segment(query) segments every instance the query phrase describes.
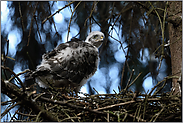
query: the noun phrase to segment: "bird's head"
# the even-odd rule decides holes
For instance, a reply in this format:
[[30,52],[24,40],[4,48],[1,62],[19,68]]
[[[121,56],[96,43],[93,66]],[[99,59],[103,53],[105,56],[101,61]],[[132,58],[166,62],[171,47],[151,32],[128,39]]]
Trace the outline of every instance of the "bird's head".
[[85,41],[86,42],[91,44],[98,48],[102,45],[104,37],[105,37],[103,33],[99,31],[94,31],[90,33],[89,33]]

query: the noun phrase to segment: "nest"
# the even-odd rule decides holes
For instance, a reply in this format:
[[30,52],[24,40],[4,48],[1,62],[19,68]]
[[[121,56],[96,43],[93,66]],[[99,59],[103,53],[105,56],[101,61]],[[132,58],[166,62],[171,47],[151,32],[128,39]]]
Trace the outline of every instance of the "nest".
[[[2,119],[5,115],[11,119],[7,118],[7,121],[30,122],[41,122],[45,121],[54,122],[101,122],[130,122],[135,121],[146,122],[175,121],[182,122],[182,102],[180,94],[175,94],[173,91],[166,93],[159,94],[166,84],[168,78],[166,78],[153,87],[151,91],[145,94],[138,92],[133,92],[128,88],[135,83],[137,77],[130,83],[131,79],[130,78],[125,88],[121,90],[119,87],[119,93],[111,94],[100,94],[94,89],[98,94],[94,95],[85,94],[81,93],[76,93],[70,87],[64,88],[59,88],[41,89],[35,84],[28,87],[25,87],[24,83],[19,79],[17,75],[12,72],[15,75],[8,80],[1,79],[1,87],[2,93],[8,96],[11,100],[1,102],[1,106],[8,106],[1,114]],[[17,84],[21,85],[21,88],[11,82],[15,77],[18,81]],[[1,68],[11,71],[8,67],[3,67]],[[15,109],[13,114],[9,112],[11,109]],[[25,71],[21,73],[28,72]]]
[[[177,95],[172,95],[172,92],[168,93],[158,94],[156,92],[151,96],[151,92],[147,94],[143,94],[136,92],[135,93],[126,88],[122,90],[118,93],[112,94],[99,94],[95,95],[83,94],[81,93],[77,94],[73,91],[67,88],[45,90],[42,92],[36,93],[37,89],[30,91],[30,87],[29,90],[25,90],[24,94],[19,92],[19,102],[19,108],[15,112],[15,114],[11,117],[11,121],[28,122],[26,121],[37,122],[49,121],[68,122],[101,122],[99,121],[106,122],[128,122],[137,121],[144,122],[159,121],[157,122],[164,121],[182,121],[182,110],[181,112],[182,106],[181,97]],[[14,92],[15,96],[17,94]],[[18,115],[18,117],[15,116]]]

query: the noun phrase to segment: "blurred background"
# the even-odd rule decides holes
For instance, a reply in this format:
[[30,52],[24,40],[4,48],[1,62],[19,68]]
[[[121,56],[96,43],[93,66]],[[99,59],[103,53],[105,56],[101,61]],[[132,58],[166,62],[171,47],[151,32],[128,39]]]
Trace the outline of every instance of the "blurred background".
[[[134,69],[134,73],[132,77],[132,82],[140,73],[140,75],[135,82],[129,89],[143,93],[147,93],[157,82],[162,80],[167,76],[171,74],[171,56],[169,47],[164,48],[165,58],[161,61],[161,48],[159,48],[162,44],[162,37],[160,21],[157,16],[151,14],[151,8],[149,2],[130,2],[126,1],[112,2],[73,2],[65,1],[33,2],[23,2],[1,1],[1,55],[7,55],[8,57],[5,62],[0,63],[10,68],[17,74],[27,69],[35,70],[36,66],[40,64],[43,54],[52,50],[61,43],[67,42],[74,37],[84,40],[89,32],[94,31],[102,31],[105,35],[105,41],[100,48],[100,63],[97,71],[81,89],[82,92],[90,94],[97,94],[97,92],[101,94],[110,93],[118,93],[120,89],[125,88],[133,69]],[[155,7],[164,9],[166,2],[150,2]],[[165,27],[164,38],[165,44],[168,43],[169,35],[167,27],[165,22]],[[172,81],[168,80],[167,84],[161,92],[165,92],[170,91]],[[5,73],[1,70],[1,77],[6,80],[12,76],[8,73]],[[1,101],[9,99],[8,97],[1,93]],[[164,12],[160,9],[158,9],[159,16],[163,16]],[[20,79],[24,82],[24,75],[19,75]],[[5,107],[1,106],[1,111]],[[161,66],[159,66],[160,62],[161,62]]]

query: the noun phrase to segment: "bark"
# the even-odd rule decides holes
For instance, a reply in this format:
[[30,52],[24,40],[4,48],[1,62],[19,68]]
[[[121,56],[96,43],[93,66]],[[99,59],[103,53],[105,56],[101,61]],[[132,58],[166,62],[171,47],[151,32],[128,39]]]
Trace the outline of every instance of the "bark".
[[[170,44],[171,58],[172,70],[172,74],[173,76],[177,76],[181,77],[182,76],[181,72],[182,62],[182,2],[180,1],[171,1],[173,2],[169,2],[168,15],[170,16],[167,18],[171,20],[176,23],[169,23],[169,34]],[[181,95],[181,85],[180,87],[181,80],[179,83],[178,78],[173,78],[172,81],[172,90],[174,95],[179,94],[177,95]]]

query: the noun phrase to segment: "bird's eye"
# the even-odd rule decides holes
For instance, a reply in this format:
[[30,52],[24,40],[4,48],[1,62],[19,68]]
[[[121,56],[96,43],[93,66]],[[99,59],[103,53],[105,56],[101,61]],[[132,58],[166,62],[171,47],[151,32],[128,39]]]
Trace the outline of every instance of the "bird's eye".
[[98,36],[99,35],[94,35],[93,37],[95,40]]

